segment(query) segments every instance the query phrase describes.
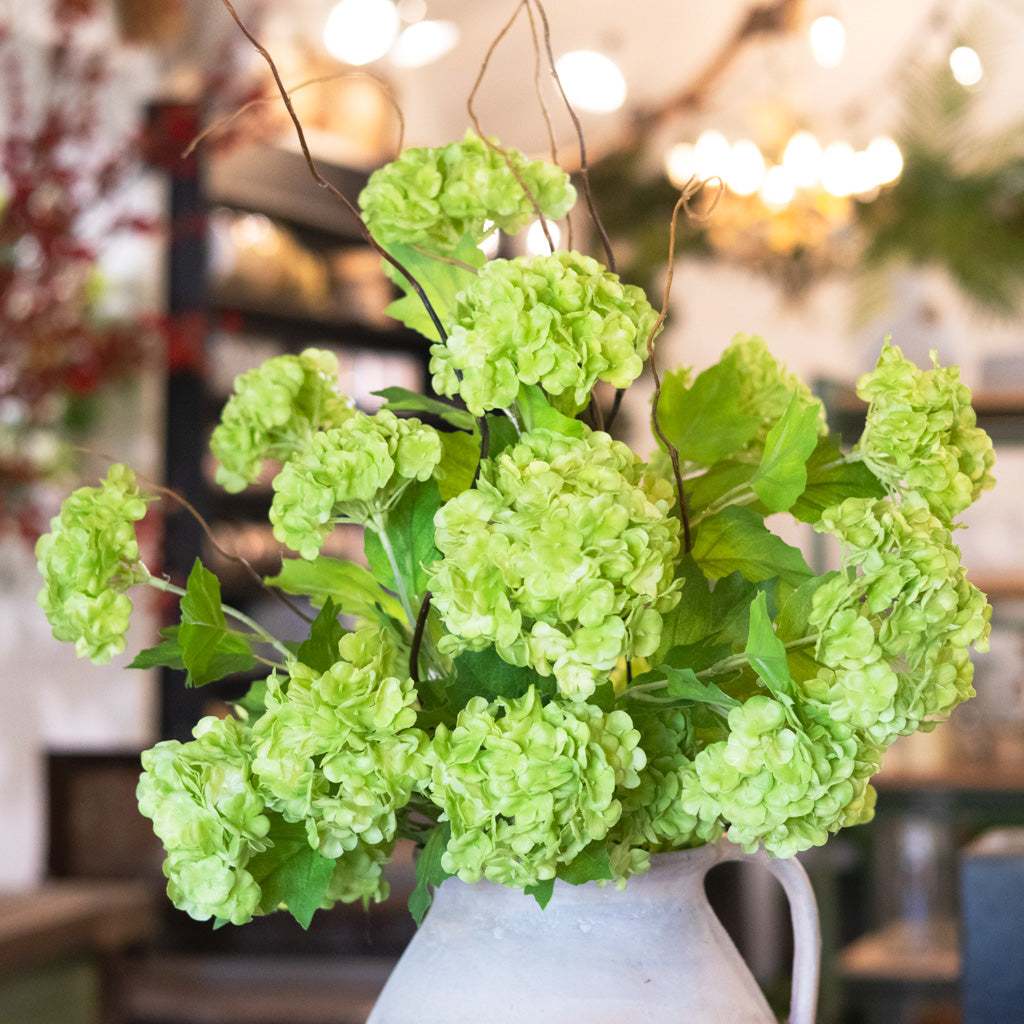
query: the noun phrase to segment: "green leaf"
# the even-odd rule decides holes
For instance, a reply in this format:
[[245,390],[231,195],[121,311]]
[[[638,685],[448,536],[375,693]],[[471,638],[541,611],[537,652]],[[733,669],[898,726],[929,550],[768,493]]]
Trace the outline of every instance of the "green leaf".
[[308,597],[315,607],[321,607],[329,600],[333,600],[340,612],[358,617],[372,618],[378,614],[378,608],[390,617],[402,619],[404,615],[400,602],[392,594],[385,590],[370,572],[363,567],[350,562],[321,555],[313,560],[297,559],[284,559],[279,575],[264,579],[268,585],[277,587],[289,594]]
[[820,587],[838,574],[834,571],[810,579],[795,590],[783,601],[775,623],[776,633],[783,642],[796,641],[807,635],[810,630],[808,622],[813,605],[814,595]]
[[[476,278],[475,269],[484,265],[486,258],[469,234],[460,240],[454,254],[455,262],[438,258],[410,246],[397,243],[390,244],[387,248],[390,254],[403,264],[420,285],[442,324],[446,324],[452,316],[456,295]],[[433,341],[439,341],[437,330],[421,299],[412,289],[404,275],[395,272],[394,278],[407,294],[391,304],[385,309],[388,314]]]
[[848,497],[881,498],[886,492],[874,474],[862,462],[844,457],[836,437],[829,435],[819,439],[815,450],[807,462],[807,483],[803,492],[790,509],[790,513],[800,521],[813,524],[819,520],[823,509],[839,504]]
[[760,593],[750,607],[750,621],[748,639],[744,654],[749,664],[775,696],[793,696],[794,685],[789,670],[785,646],[776,634],[767,610],[766,594]]
[[346,631],[338,619],[338,609],[329,597],[311,626],[309,637],[297,649],[296,656],[301,663],[320,673],[328,671],[339,659],[338,646]]
[[667,438],[677,449],[682,460],[709,466],[731,455],[754,436],[759,425],[758,417],[741,411],[739,378],[726,358],[701,373],[690,388],[686,388],[684,374],[670,372],[665,375],[658,407],[659,421]]
[[427,396],[396,386],[391,386],[372,393],[386,400],[385,407],[391,411],[406,411],[427,413],[438,418],[459,430],[471,432],[476,429],[476,420],[470,412],[450,402]]
[[699,524],[691,554],[706,577],[716,580],[737,571],[749,581],[758,582],[778,577],[795,588],[813,575],[801,552],[771,532],[757,514],[746,507],[733,505],[706,519]]
[[524,421],[525,428],[528,432],[540,428],[582,439],[587,428],[582,421],[567,416],[553,408],[539,385],[521,385],[516,402]]
[[437,887],[446,879],[453,876],[442,867],[441,860],[451,835],[451,823],[445,822],[437,825],[433,828],[416,862],[416,885],[409,898],[408,904],[411,914],[417,925],[420,925],[432,901],[431,889]]
[[[634,685],[663,680],[667,682],[666,692],[670,697],[692,703],[706,704],[726,712],[741,703],[712,682],[699,679],[694,668],[689,666],[675,667],[668,664],[664,664],[657,669],[644,673],[633,680]],[[731,648],[727,645],[722,645],[726,656],[731,655]]]
[[[414,482],[405,490],[397,503],[387,514],[385,532],[394,553],[400,575],[410,596],[425,593],[429,581],[425,567],[441,556],[435,545],[434,515],[442,504],[437,480],[430,479],[424,482]],[[372,528],[366,528],[364,535],[364,548],[371,572],[384,586],[397,587],[391,565],[380,538]]]
[[761,462],[751,480],[753,490],[771,512],[785,511],[791,507],[807,486],[807,460],[817,446],[820,403],[803,404],[795,391],[785,412],[768,433]]
[[673,609],[664,615],[662,635],[659,649],[654,659],[655,663],[660,663],[668,651],[675,647],[700,641],[709,635],[713,628],[710,586],[691,555],[687,553],[680,561],[675,576],[684,580],[680,595],[680,601]]
[[553,694],[555,687],[552,677],[543,677],[531,668],[514,666],[502,660],[492,647],[479,652],[466,651],[458,655],[453,662],[453,674],[448,683],[447,692],[449,706],[455,711],[461,710],[473,696],[481,696],[490,702],[498,697],[517,698],[523,696],[532,685],[542,694]]
[[727,493],[737,490],[749,483],[757,468],[756,463],[725,459],[714,464],[705,472],[688,479],[685,484],[687,499],[691,517],[711,506]]
[[255,681],[241,699],[231,702],[242,720],[251,723],[263,715],[266,709],[266,698],[268,687],[267,679],[263,678]]
[[262,890],[260,909],[267,914],[284,905],[304,929],[308,929],[314,913],[321,905],[335,867],[335,861],[322,855],[310,847],[303,822],[287,823],[278,814],[270,814],[271,826],[267,837],[271,842],[267,849],[253,856],[246,866]]
[[440,433],[443,452],[442,458],[436,472],[440,495],[443,501],[447,501],[471,486],[479,464],[481,443],[479,433],[472,434],[459,431]]
[[543,911],[553,897],[555,878],[550,878],[541,881],[533,885],[525,886],[523,891],[527,895],[532,895]]
[[173,626],[161,630],[160,635],[165,638],[158,645],[140,651],[127,667],[133,669],[148,669],[156,667],[165,667],[183,671],[185,667],[178,638],[178,626]]
[[178,634],[183,663],[189,674],[190,684],[199,686],[221,679],[227,675],[252,669],[257,662],[249,641],[228,627],[222,606],[219,580],[197,558],[187,582],[186,592],[181,601],[181,623]]
[[580,885],[592,881],[611,880],[614,876],[611,868],[608,844],[603,840],[594,840],[585,847],[569,864],[561,866],[558,871],[558,877],[569,884]]

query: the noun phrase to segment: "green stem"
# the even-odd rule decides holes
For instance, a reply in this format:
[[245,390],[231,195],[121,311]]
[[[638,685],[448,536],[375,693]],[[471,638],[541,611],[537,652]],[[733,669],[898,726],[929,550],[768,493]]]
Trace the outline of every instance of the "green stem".
[[417,617],[413,612],[409,596],[402,576],[399,569],[396,555],[386,532],[384,516],[378,513],[368,518],[367,525],[374,530],[378,537],[389,562],[395,582],[395,589],[403,608],[410,629],[414,629]]

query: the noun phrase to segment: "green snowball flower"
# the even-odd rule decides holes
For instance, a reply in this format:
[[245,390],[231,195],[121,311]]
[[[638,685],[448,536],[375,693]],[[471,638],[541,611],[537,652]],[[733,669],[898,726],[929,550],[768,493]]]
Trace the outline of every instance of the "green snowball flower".
[[353,403],[337,391],[337,359],[332,352],[310,348],[298,355],[286,355],[272,358],[236,378],[233,394],[224,407],[220,420],[211,437],[211,451],[219,462],[216,472],[216,481],[230,492],[240,492],[259,478],[264,460],[284,461],[303,449],[320,429],[339,426],[355,414]]
[[37,597],[57,640],[74,643],[77,655],[101,664],[125,649],[125,635],[129,627],[132,603],[125,593],[133,584],[148,579],[149,573],[140,562],[134,523],[145,516],[148,499],[139,489],[134,473],[124,465],[114,464],[99,487],[79,487],[63,502],[59,515],[52,519],[49,532],[38,539],[35,551],[44,586]]
[[341,426],[317,432],[309,440],[305,448],[288,460],[273,482],[274,495],[269,515],[275,538],[308,559],[315,558],[332,528],[339,521],[365,524],[390,508],[410,482],[427,480],[441,461],[443,450],[438,432],[414,418],[400,419],[388,410],[380,410],[372,416],[356,411]]
[[593,385],[600,380],[622,389],[639,376],[647,351],[647,340],[659,316],[638,287],[624,284],[595,260],[574,252],[559,251],[548,256],[493,260],[481,269],[472,283],[458,295],[447,340],[430,348],[434,390],[449,396],[460,396],[474,415],[511,406],[522,384],[539,384],[558,410],[573,416],[587,405]]
[[270,820],[252,774],[249,729],[235,719],[207,717],[194,728],[192,742],[164,741],[142,754],[143,771],[137,790],[140,813],[152,819],[154,830],[168,851],[163,870],[168,880],[168,894],[174,905],[199,921],[215,917],[243,925],[257,912],[262,890],[246,867],[253,855],[267,849]]
[[886,746],[898,736],[929,728],[949,715],[955,706],[973,695],[973,671],[967,649],[986,650],[992,612],[984,595],[968,581],[948,527],[924,505],[897,505],[890,500],[852,498],[824,511],[815,529],[835,535],[842,543],[843,570],[817,589],[808,623],[819,632],[815,656],[821,667],[816,677],[801,684],[807,696],[835,721],[849,723],[875,744]]
[[430,591],[448,633],[438,643],[443,653],[454,654],[467,649],[477,651],[493,646],[504,661],[554,676],[563,694],[585,699],[622,657],[649,656],[659,647],[663,615],[677,603],[679,582],[674,579],[674,562],[679,550],[679,523],[669,514],[669,492],[648,489],[642,479],[643,464],[625,445],[598,431],[579,439],[542,429],[523,435],[518,444],[482,467],[478,485],[448,501],[435,515],[436,543],[443,557],[430,568]]
[[869,403],[865,429],[854,450],[889,490],[899,493],[917,492],[941,521],[949,523],[995,483],[991,471],[995,459],[990,437],[977,426],[969,389],[959,381],[959,368],[939,366],[933,353],[933,369],[922,372],[895,347],[886,343],[874,371],[860,378],[856,393]]
[[530,161],[515,149],[503,149],[467,130],[463,141],[435,148],[408,148],[397,159],[374,172],[358,198],[364,219],[375,239],[385,246],[396,243],[421,247],[432,253],[451,255],[464,235],[469,234],[477,245],[496,228],[514,234],[536,216],[538,208],[544,216],[558,220],[572,208],[577,195],[565,171],[545,161]]
[[544,704],[532,687],[522,698],[496,700],[493,704],[474,696],[460,713],[453,729],[438,725],[432,743],[433,771],[428,789],[429,798],[443,810],[442,820],[451,821],[452,833],[441,861],[444,869],[469,882],[483,878],[512,887],[532,885],[555,876],[560,866],[569,864],[590,842],[604,839],[622,811],[616,791],[637,785],[644,760],[637,733],[625,711],[606,713],[583,702]]
[[397,814],[408,802],[413,791],[427,775],[427,735],[416,726],[417,694],[413,683],[399,661],[395,644],[388,634],[366,627],[342,637],[338,661],[327,671],[321,673],[297,662],[286,680],[273,674],[267,684],[266,711],[253,725],[253,769],[268,805],[290,822],[304,822],[311,845],[331,859],[362,847],[391,843],[397,831]]

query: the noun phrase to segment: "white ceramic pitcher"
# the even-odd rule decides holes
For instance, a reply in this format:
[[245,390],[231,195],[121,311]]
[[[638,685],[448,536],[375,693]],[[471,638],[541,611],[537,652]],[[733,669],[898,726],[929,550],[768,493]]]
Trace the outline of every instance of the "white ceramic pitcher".
[[778,878],[789,899],[795,939],[794,972],[790,1024],[814,1024],[818,988],[820,937],[814,894],[802,866],[795,860],[775,860],[764,854],[747,855],[729,843],[654,856],[650,873],[631,878],[623,891],[590,883],[579,887],[559,882],[545,910],[523,892],[488,883],[468,884],[449,878],[436,892],[433,905],[384,988],[367,1024],[754,1024],[777,1024],[762,992],[707,900],[703,880],[712,866],[726,860],[754,860]]

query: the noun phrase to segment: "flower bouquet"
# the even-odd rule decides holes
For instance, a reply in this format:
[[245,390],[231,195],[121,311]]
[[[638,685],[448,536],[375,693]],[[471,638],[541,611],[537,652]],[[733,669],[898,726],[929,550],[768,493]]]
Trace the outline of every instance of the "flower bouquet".
[[[239,923],[284,908],[306,925],[318,907],[387,896],[383,870],[401,838],[420,847],[412,912],[422,917],[433,886],[450,875],[523,889],[544,904],[557,880],[624,884],[658,853],[727,840],[785,858],[873,815],[872,776],[896,737],[932,727],[973,693],[970,648],[985,649],[991,609],[966,577],[953,536],[957,516],[992,483],[993,453],[955,368],[918,369],[889,344],[857,389],[868,404],[864,433],[849,453],[828,433],[820,401],[774,359],[760,337],[738,336],[709,370],[657,373],[652,415],[655,454],[645,460],[609,432],[611,415],[594,390],[621,392],[642,373],[665,316],[598,260],[567,248],[536,257],[486,258],[480,244],[493,232],[518,233],[535,217],[563,218],[577,197],[564,171],[473,134],[444,147],[410,149],[372,175],[359,200],[364,220],[404,294],[389,310],[429,343],[433,396],[387,388],[381,410],[367,415],[337,391],[334,357],[317,349],[275,358],[239,377],[211,441],[220,485],[238,493],[277,462],[269,520],[287,555],[266,586],[310,602],[308,638],[288,644],[221,600],[218,578],[197,561],[184,588],[150,572],[140,559],[134,528],[155,498],[123,464],[69,497],[36,549],[45,584],[39,599],[57,637],[98,662],[123,649],[134,587],[149,586],[180,596],[181,619],[132,664],[183,668],[195,687],[262,665],[267,671],[229,717],[202,719],[189,742],[163,741],[144,754],[138,801],[165,846],[169,898],[195,918]],[[820,572],[770,527],[781,514],[838,540],[840,567]],[[364,527],[365,565],[325,557],[321,548],[340,523]]]

